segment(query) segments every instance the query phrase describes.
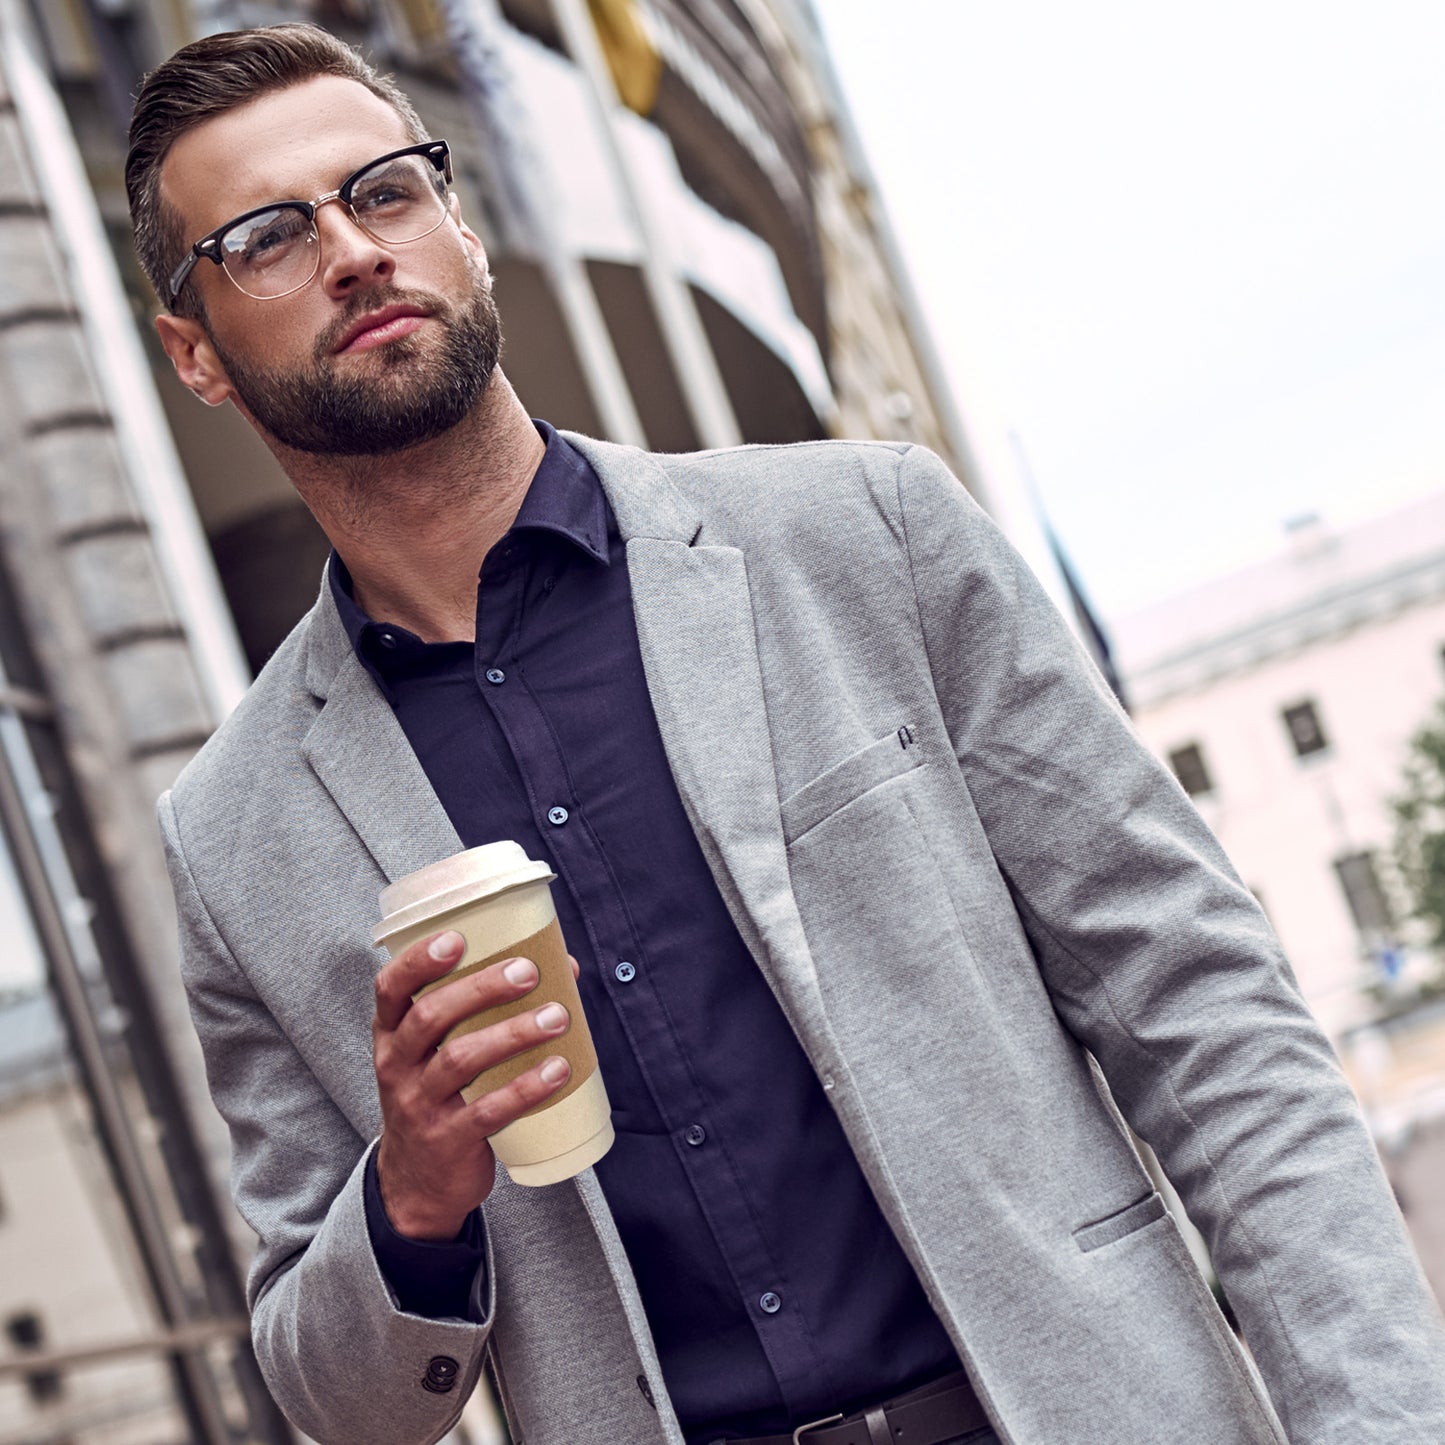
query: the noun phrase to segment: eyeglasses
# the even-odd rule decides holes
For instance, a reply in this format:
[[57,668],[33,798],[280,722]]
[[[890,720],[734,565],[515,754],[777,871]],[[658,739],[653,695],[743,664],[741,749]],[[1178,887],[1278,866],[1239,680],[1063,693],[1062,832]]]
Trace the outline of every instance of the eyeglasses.
[[447,188],[453,178],[447,141],[433,140],[386,153],[354,172],[338,188],[311,201],[284,200],[246,212],[224,223],[195,243],[169,279],[170,305],[174,303],[195,265],[203,257],[222,267],[231,281],[246,295],[262,300],[278,299],[305,287],[318,272],[321,248],[314,216],[322,205],[338,200],[361,230],[381,244],[399,244],[422,239],[438,228],[447,217]]

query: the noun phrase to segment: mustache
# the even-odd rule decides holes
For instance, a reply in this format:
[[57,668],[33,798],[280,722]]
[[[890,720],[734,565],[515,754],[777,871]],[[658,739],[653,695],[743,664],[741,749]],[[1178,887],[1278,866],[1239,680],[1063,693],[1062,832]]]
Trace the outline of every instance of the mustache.
[[393,304],[415,306],[429,316],[446,320],[450,308],[434,295],[390,285],[386,285],[357,293],[338,316],[320,332],[313,347],[314,358],[320,364],[327,363],[346,331],[361,316]]

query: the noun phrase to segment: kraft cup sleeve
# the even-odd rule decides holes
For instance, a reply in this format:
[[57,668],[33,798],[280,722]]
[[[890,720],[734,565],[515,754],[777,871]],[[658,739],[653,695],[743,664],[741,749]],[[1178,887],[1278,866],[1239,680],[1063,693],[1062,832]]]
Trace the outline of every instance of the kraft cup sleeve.
[[443,1042],[492,1024],[531,1012],[547,1002],[556,1001],[566,1006],[571,1022],[566,1032],[480,1073],[461,1093],[468,1102],[507,1084],[551,1055],[566,1057],[572,1072],[565,1086],[520,1117],[530,1117],[568,1098],[597,1070],[597,1059],[559,925],[554,918],[546,927],[487,956],[468,962],[418,991],[415,998],[503,960],[515,957],[529,958],[539,970],[538,985],[519,998],[464,1020],[449,1031]]

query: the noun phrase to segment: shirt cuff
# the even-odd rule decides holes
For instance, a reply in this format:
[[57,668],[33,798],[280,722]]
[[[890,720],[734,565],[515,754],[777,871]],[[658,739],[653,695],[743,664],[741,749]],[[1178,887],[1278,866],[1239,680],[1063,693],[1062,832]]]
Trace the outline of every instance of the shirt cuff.
[[421,1241],[401,1236],[393,1227],[382,1202],[375,1149],[367,1159],[364,1180],[365,1213],[371,1245],[381,1273],[397,1298],[398,1306],[403,1312],[431,1319],[455,1318],[472,1323],[482,1323],[472,1301],[485,1298],[485,1242],[480,1209],[471,1212],[458,1236],[453,1241]]

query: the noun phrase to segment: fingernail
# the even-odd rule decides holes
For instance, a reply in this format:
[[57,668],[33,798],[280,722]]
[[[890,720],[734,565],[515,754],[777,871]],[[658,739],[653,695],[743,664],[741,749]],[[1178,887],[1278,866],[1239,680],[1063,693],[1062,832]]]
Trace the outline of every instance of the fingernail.
[[547,1060],[540,1068],[540,1075],[544,1082],[551,1084],[557,1083],[567,1076],[570,1071],[567,1061],[559,1057],[554,1057]]
[[549,1032],[558,1030],[564,1026],[568,1018],[566,1009],[558,1003],[550,1003],[537,1011],[535,1018],[539,1027]]
[[457,955],[465,946],[465,941],[462,935],[455,931],[447,931],[433,940],[428,949],[429,956],[435,960],[442,961]]
[[535,967],[530,961],[523,959],[514,959],[503,968],[504,977],[514,985],[521,985],[533,983],[537,976]]

